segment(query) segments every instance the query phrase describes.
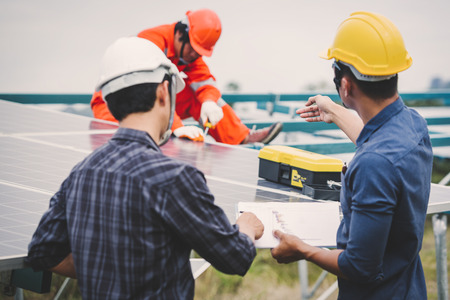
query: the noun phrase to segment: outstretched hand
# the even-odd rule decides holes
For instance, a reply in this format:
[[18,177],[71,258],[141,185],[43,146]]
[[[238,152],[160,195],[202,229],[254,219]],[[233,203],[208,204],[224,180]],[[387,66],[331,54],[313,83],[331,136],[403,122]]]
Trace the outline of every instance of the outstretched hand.
[[320,95],[308,98],[305,108],[300,108],[295,112],[298,114],[308,122],[320,122],[333,123],[337,125],[349,138],[355,144],[358,137],[364,126],[362,119],[355,113],[345,107],[334,102],[328,97]]
[[300,252],[301,246],[308,245],[296,236],[284,233],[276,229],[273,233],[274,236],[280,240],[279,245],[271,250],[272,257],[277,260],[278,263],[285,263],[285,264],[300,260],[305,259],[304,253]]
[[298,109],[296,112],[298,114],[308,122],[320,122],[322,121],[328,123],[333,123],[333,117],[335,106],[339,104],[334,103],[329,97],[319,95],[315,95],[317,96],[310,97],[305,105],[307,107]]

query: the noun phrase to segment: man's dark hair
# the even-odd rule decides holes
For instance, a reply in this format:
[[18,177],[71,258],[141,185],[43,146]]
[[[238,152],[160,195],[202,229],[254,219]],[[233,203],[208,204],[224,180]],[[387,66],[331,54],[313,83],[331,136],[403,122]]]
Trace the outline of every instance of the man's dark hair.
[[175,25],[175,29],[174,33],[179,32],[181,33],[181,36],[179,40],[181,42],[189,42],[189,36],[187,28],[188,26],[180,21]]
[[358,87],[363,93],[372,99],[376,101],[381,101],[388,98],[393,97],[397,93],[398,79],[398,74],[397,74],[391,78],[386,80],[373,82],[367,81],[358,80],[353,73],[349,67],[337,61],[337,64],[341,70],[335,69],[335,77],[340,83],[340,79],[345,76],[349,77]]
[[[119,121],[121,121],[130,114],[140,112],[146,112],[153,109],[156,98],[156,91],[159,84],[157,83],[144,83],[142,84],[134,85],[120,90],[116,92],[109,94],[105,97],[108,107],[112,115]],[[171,93],[171,77],[166,74],[162,82],[169,80],[169,93]]]

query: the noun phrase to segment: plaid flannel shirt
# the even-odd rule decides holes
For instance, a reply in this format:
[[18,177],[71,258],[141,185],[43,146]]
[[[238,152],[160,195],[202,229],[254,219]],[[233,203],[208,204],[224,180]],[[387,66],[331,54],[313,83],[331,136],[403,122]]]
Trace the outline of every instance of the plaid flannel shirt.
[[221,272],[244,275],[250,266],[256,254],[255,248],[250,238],[239,232],[237,225],[231,225],[222,209],[214,204],[214,198],[208,188],[203,174],[196,168],[163,155],[156,144],[147,133],[120,127],[112,139],[77,165],[61,186],[60,190],[51,198],[49,208],[42,218],[29,246],[28,261],[35,270],[47,269],[56,265],[72,252],[80,290],[84,299],[192,299],[194,292],[194,282],[189,261],[192,248]]

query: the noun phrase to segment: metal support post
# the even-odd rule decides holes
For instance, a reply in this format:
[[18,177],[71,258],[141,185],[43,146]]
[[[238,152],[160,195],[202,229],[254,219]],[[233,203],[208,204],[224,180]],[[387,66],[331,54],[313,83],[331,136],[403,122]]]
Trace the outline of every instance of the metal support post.
[[309,294],[308,290],[309,286],[308,281],[308,276],[307,261],[305,260],[301,260],[298,262],[299,276],[301,292],[301,300],[305,300],[309,299]]
[[13,299],[18,300],[24,300],[23,293],[23,289],[21,288],[17,288],[16,291],[15,298]]
[[[448,294],[448,290],[447,255],[446,239],[447,223],[447,216],[443,213],[432,215],[432,220],[433,230],[435,238],[436,260],[437,283],[438,295],[438,300],[447,300],[449,295]],[[450,181],[450,171],[445,177],[440,180],[439,185],[447,185]]]
[[448,288],[447,281],[448,283],[447,270],[447,255],[446,242],[447,220],[447,216],[444,214],[435,214],[432,216],[433,230],[435,239],[436,259],[437,284],[438,294],[438,300],[448,300]]
[[[311,289],[309,289],[308,274],[307,262],[306,260],[302,260],[298,262],[299,274],[300,285],[301,291],[301,300],[307,300],[312,298],[324,280],[328,274],[328,272],[323,270],[319,277],[316,281]],[[328,292],[332,293],[337,287],[337,282],[336,285],[334,284],[325,292],[327,293]]]
[[64,281],[54,298],[54,300],[58,300],[63,292],[64,292],[65,289],[70,280],[70,279],[68,276]]

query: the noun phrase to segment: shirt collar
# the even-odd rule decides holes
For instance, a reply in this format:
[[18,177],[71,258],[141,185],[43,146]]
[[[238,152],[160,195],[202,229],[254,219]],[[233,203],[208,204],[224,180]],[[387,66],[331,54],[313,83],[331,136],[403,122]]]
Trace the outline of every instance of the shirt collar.
[[368,140],[373,133],[377,130],[385,123],[395,115],[399,113],[405,106],[403,101],[400,96],[396,101],[387,106],[382,110],[365,125],[359,136],[356,141],[356,146],[359,147]]
[[139,130],[128,128],[119,127],[115,134],[114,135],[111,140],[122,140],[140,143],[159,152],[161,152],[160,148],[158,146],[152,138],[147,132]]

